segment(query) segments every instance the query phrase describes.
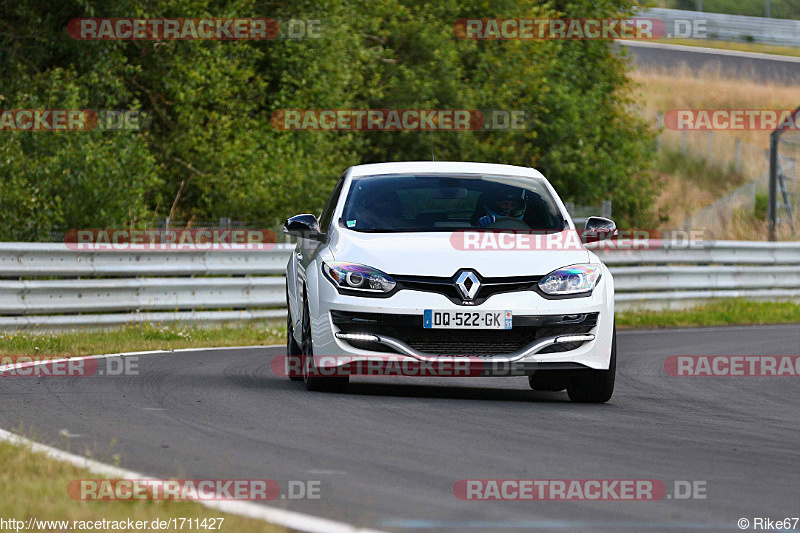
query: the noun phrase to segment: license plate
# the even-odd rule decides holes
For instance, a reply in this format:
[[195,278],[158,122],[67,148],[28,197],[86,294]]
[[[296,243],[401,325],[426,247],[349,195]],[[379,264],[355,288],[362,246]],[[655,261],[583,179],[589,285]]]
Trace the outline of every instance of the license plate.
[[432,310],[424,310],[423,321],[424,328],[429,329],[503,329],[508,330],[512,329],[512,311],[472,311]]

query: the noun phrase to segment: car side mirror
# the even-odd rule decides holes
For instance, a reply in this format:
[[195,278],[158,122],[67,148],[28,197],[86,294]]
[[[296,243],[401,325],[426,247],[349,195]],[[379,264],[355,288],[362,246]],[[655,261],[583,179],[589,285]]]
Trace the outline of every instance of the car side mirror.
[[616,225],[612,220],[602,217],[591,216],[587,219],[584,230],[581,235],[581,239],[583,243],[596,242],[611,238],[617,235],[618,231]]
[[283,226],[283,231],[285,234],[301,238],[320,241],[324,240],[325,235],[320,230],[319,224],[316,217],[311,214],[301,214],[292,217],[286,220]]

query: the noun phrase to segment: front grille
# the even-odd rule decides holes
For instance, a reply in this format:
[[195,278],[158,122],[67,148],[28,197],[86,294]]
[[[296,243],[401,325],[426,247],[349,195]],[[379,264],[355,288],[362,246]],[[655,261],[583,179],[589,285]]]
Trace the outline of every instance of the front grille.
[[[401,275],[391,275],[397,284],[398,290],[407,289],[440,294],[444,295],[454,303],[461,305],[465,303],[456,289],[455,282],[458,272],[450,277],[411,276]],[[468,303],[472,305],[479,305],[487,300],[491,295],[529,290],[535,290],[542,276],[529,277],[484,278],[477,273],[475,273],[481,283],[480,287],[474,299]]]
[[[564,315],[514,316],[511,330],[470,330],[424,329],[422,315],[405,315],[332,311],[331,315],[334,325],[345,333],[361,333],[381,335],[397,339],[419,352],[432,355],[457,355],[480,356],[509,354],[523,349],[539,339],[561,335],[588,333],[596,326],[598,313]],[[391,348],[374,342],[352,340],[347,342],[357,348],[374,351],[393,352]],[[576,349],[582,342],[548,346],[541,353],[561,352]]]

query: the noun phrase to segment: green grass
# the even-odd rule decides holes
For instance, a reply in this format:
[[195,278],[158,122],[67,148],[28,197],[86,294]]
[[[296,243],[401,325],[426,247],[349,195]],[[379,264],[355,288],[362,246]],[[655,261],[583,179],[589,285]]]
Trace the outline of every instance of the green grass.
[[676,310],[617,312],[615,316],[617,327],[622,328],[650,328],[746,325],[800,323],[800,304],[789,302],[756,302],[741,300],[723,300],[685,310]]
[[737,187],[746,181],[747,177],[736,172],[734,168],[721,168],[716,165],[708,163],[705,159],[692,155],[684,155],[678,150],[665,150],[660,151],[659,162],[661,170],[679,178],[691,182],[700,189],[719,196]]
[[[234,346],[281,344],[285,342],[285,327],[277,321],[267,321],[238,326],[214,328],[189,327],[177,325],[153,325],[131,326],[115,330],[81,331],[58,333],[0,333],[0,356],[74,356],[137,351]],[[741,300],[722,300],[686,310],[640,311],[617,312],[616,317],[617,325],[621,328],[678,327],[786,323],[800,323],[800,304],[779,302],[753,302]]]
[[[78,479],[96,479],[100,477],[83,469],[51,459],[40,453],[35,453],[27,447],[0,442],[0,488],[0,518],[26,521],[32,517],[41,520],[70,521],[67,531],[74,531],[71,521],[107,520],[124,521],[130,518],[134,522],[139,521],[168,520],[172,518],[187,518],[196,519],[224,518],[221,531],[248,531],[268,533],[279,533],[286,529],[257,520],[244,518],[207,508],[196,502],[177,501],[75,501],[68,495],[67,488],[70,481]],[[180,531],[170,528],[162,531]]]
[[235,346],[247,345],[283,344],[285,340],[285,332],[284,319],[273,321],[260,321],[238,326],[227,326],[216,328],[206,328],[191,326],[153,324],[126,326],[111,330],[82,330],[58,333],[10,332],[0,333],[0,355],[76,356],[135,351],[164,350],[187,348]]
[[[766,0],[703,0],[703,12],[764,17]],[[800,3],[796,0],[771,0],[771,18],[800,19]],[[675,9],[696,10],[698,5],[697,0],[655,0],[655,6]]]
[[704,39],[673,39],[659,39],[652,42],[660,43],[708,48],[747,52],[787,56],[796,57],[800,57],[800,48],[796,47],[788,46],[771,45],[758,43],[738,42]]

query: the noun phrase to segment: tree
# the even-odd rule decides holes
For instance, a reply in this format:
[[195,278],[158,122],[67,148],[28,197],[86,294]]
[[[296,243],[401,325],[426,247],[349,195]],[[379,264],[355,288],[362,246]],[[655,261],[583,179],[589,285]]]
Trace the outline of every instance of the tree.
[[[636,4],[631,0],[580,0],[544,3],[518,0],[491,0],[476,7],[466,0],[436,2],[377,0],[298,1],[286,6],[260,0],[33,0],[26,3],[0,2],[0,100],[3,108],[140,109],[152,119],[147,129],[139,132],[0,132],[1,239],[45,238],[51,228],[113,227],[151,224],[161,217],[192,222],[229,217],[272,225],[297,212],[318,212],[339,174],[349,165],[370,162],[429,158],[432,141],[437,159],[486,161],[536,166],[570,199],[588,204],[613,197],[615,217],[622,223],[643,224],[649,221],[652,195],[652,133],[633,111],[628,66],[611,43],[596,41],[475,41],[456,38],[452,23],[464,17],[629,17]],[[321,39],[259,41],[77,41],[66,34],[67,21],[82,17],[265,17],[321,20],[324,31]],[[274,110],[289,109],[478,109],[525,110],[529,127],[524,131],[430,132],[288,132],[275,129],[269,121]]]

